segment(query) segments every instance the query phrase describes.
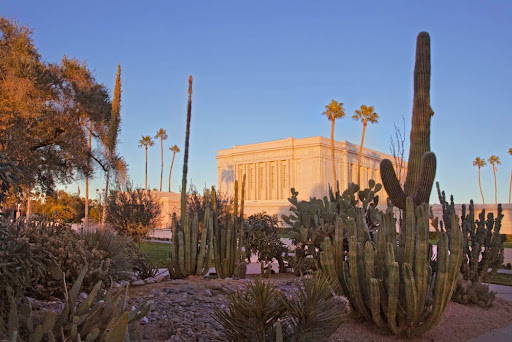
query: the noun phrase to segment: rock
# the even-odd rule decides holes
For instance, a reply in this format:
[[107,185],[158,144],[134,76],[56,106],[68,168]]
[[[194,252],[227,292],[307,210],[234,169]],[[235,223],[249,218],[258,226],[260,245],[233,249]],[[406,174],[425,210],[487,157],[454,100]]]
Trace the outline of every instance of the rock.
[[146,278],[144,281],[145,284],[152,284],[156,282],[154,278]]
[[85,300],[86,299],[88,298],[88,294],[84,292],[81,292],[79,296],[80,298]]
[[131,282],[131,285],[134,286],[140,286],[145,284],[144,280],[138,279],[139,280],[135,280]]

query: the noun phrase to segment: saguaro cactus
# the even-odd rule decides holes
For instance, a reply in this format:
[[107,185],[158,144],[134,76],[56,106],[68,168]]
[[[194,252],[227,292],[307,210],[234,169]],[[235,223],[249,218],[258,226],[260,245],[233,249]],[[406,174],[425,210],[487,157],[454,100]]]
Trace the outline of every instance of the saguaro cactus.
[[431,118],[434,113],[430,105],[430,78],[431,74],[430,59],[430,35],[426,32],[422,32],[417,37],[415,71],[414,72],[414,96],[413,105],[412,124],[410,136],[410,147],[407,174],[404,187],[403,189],[395,173],[392,162],[388,159],[381,160],[380,169],[380,173],[384,187],[394,205],[401,209],[406,209],[406,197],[412,197],[415,205],[428,202],[434,181],[436,168],[436,158],[434,153],[430,152],[430,122]]
[[372,238],[368,237],[361,210],[357,208],[355,217],[340,218],[337,228],[341,234],[341,225],[345,226],[348,232],[349,251],[346,259],[340,247],[341,239],[326,239],[321,258],[321,265],[334,283],[339,282],[354,309],[364,318],[372,321],[381,328],[390,330],[393,334],[420,335],[437,324],[454,291],[462,260],[463,250],[462,246],[463,236],[456,215],[451,216],[452,229],[447,233],[441,233],[437,251],[436,269],[430,267],[431,252],[428,239],[429,216],[427,203],[415,207],[412,197],[407,197],[406,202],[405,220],[400,233],[396,233],[396,222],[390,206],[386,213],[382,213],[381,226]]

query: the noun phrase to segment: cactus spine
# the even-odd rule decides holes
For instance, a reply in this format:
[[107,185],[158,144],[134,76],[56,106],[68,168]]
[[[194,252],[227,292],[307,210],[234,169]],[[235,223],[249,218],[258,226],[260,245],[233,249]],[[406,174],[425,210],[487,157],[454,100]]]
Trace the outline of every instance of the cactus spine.
[[[363,318],[373,321],[378,327],[390,330],[393,334],[420,335],[437,324],[454,290],[462,261],[463,249],[462,244],[463,238],[458,219],[455,215],[450,216],[452,229],[448,232],[440,233],[437,260],[437,270],[433,271],[430,265],[430,250],[428,242],[429,217],[427,204],[415,206],[412,197],[407,197],[406,202],[405,219],[404,226],[400,233],[396,233],[396,223],[391,206],[385,213],[381,213],[381,227],[370,239],[365,229],[362,211],[357,208],[355,217],[341,218],[348,231],[349,247],[348,258],[338,256],[341,251],[338,239],[327,239],[324,243],[325,248],[321,253],[321,266],[334,283],[339,282],[339,287],[343,288],[353,307]],[[337,224],[336,229],[342,233],[341,224]]]
[[414,93],[412,123],[410,138],[410,147],[407,174],[403,190],[397,177],[393,167],[393,163],[388,159],[381,160],[380,169],[380,173],[384,187],[394,205],[401,209],[406,209],[406,197],[412,197],[415,205],[423,203],[428,203],[435,176],[436,166],[436,158],[434,153],[430,151],[430,122],[431,118],[434,113],[430,105],[430,77],[431,73],[430,60],[430,35],[426,32],[422,32],[417,37],[415,71],[414,72]]

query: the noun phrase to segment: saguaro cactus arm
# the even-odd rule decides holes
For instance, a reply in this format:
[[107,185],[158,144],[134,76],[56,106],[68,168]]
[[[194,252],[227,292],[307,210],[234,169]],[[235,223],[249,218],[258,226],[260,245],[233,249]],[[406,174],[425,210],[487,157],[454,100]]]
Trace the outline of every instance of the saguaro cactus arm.
[[435,176],[435,171],[436,163],[434,154],[430,152],[430,120],[433,114],[430,104],[430,77],[431,73],[430,58],[430,35],[426,32],[422,32],[417,36],[416,55],[416,60],[414,74],[414,94],[409,156],[407,173],[403,191],[398,181],[391,162],[387,159],[382,161],[380,167],[383,184],[394,205],[401,209],[405,209],[405,198],[409,196],[413,197],[415,205],[428,201]]

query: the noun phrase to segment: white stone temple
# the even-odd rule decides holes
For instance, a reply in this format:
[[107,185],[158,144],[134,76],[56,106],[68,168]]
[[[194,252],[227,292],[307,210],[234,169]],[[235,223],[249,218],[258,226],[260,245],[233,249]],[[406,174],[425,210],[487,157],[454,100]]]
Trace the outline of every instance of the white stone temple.
[[[321,198],[328,193],[328,186],[332,181],[331,146],[328,138],[318,136],[306,138],[289,138],[266,142],[244,145],[240,145],[218,151],[217,160],[218,190],[223,193],[232,196],[234,187],[234,179],[239,180],[239,185],[245,173],[246,177],[245,212],[249,215],[253,213],[264,211],[270,214],[287,214],[289,207],[290,188],[295,188],[299,193],[299,199],[307,200],[311,197]],[[342,192],[350,182],[357,182],[357,170],[359,146],[346,141],[335,141],[335,153],[336,175]],[[371,178],[380,184],[379,164],[384,157],[394,161],[393,156],[375,150],[364,148],[361,166],[361,184],[367,184]],[[387,194],[382,189],[379,194],[381,203],[386,203]]]

